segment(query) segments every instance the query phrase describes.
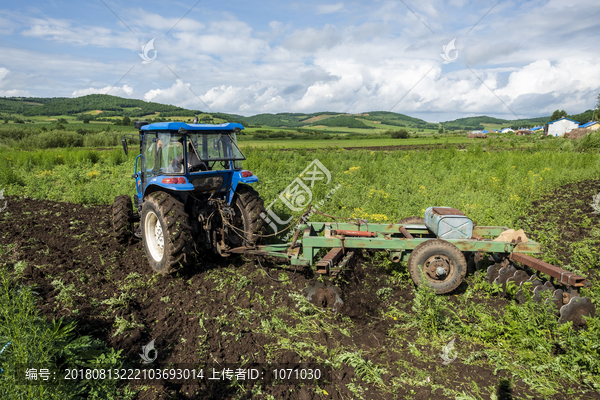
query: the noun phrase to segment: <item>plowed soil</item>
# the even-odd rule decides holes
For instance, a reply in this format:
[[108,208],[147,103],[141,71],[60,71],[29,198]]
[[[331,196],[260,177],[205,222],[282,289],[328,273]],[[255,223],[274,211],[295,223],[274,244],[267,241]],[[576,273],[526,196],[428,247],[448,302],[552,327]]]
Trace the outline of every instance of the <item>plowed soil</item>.
[[[77,321],[79,333],[93,336],[120,350],[131,363],[139,363],[141,348],[154,338],[160,362],[213,364],[275,361],[281,364],[315,361],[306,352],[273,350],[279,336],[267,334],[262,323],[281,309],[297,309],[296,301],[288,295],[299,293],[315,278],[307,271],[269,270],[276,277],[287,276],[285,283],[273,282],[253,261],[238,257],[225,259],[210,255],[199,255],[196,264],[171,275],[153,275],[140,241],[119,242],[111,235],[110,206],[86,206],[40,200],[8,198],[8,208],[1,216],[0,244],[16,244],[9,256],[9,264],[25,260],[24,283],[35,284],[41,300],[41,311],[49,319],[60,317]],[[345,304],[339,313],[329,319],[353,327],[346,335],[335,329],[331,334],[319,333],[317,339],[330,355],[343,345],[362,350],[375,363],[393,366],[406,361],[410,367],[404,373],[410,376],[413,368],[425,372],[397,393],[389,393],[377,385],[366,383],[356,376],[355,369],[344,365],[332,373],[332,382],[317,388],[313,386],[264,386],[252,395],[252,387],[237,388],[224,383],[164,386],[140,392],[139,399],[169,398],[204,399],[265,398],[270,395],[277,399],[347,399],[358,398],[349,388],[358,383],[364,390],[361,395],[367,399],[411,398],[416,399],[449,399],[439,387],[472,388],[473,382],[480,388],[492,387],[495,398],[539,398],[520,381],[507,385],[505,372],[494,373],[493,367],[482,367],[464,364],[458,359],[450,365],[442,365],[442,359],[425,346],[416,346],[424,355],[409,350],[409,343],[391,342],[389,331],[395,326],[393,318],[382,318],[380,311],[385,305],[397,302],[399,307],[409,311],[414,295],[410,283],[397,288],[388,300],[376,294],[388,285],[388,274],[373,261],[372,254],[357,257],[356,267],[346,277],[341,289]],[[73,304],[66,306],[52,282],[61,278],[66,285],[74,284]],[[116,335],[115,317],[122,317],[142,325]],[[106,300],[119,297],[125,291],[129,296],[128,304],[122,308],[101,303]],[[499,297],[483,301],[502,307],[507,302]],[[299,321],[292,315],[281,319],[293,328]],[[458,339],[456,345],[465,351],[476,349]],[[393,374],[388,372],[383,375],[383,382],[389,382]],[[600,398],[591,392],[584,398]],[[573,396],[566,395],[552,398],[568,399]]]

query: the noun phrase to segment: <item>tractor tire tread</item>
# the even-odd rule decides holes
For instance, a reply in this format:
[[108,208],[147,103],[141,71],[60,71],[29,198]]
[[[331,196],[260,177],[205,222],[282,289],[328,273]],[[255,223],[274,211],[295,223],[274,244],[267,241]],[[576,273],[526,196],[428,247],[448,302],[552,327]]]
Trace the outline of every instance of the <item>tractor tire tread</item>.
[[120,195],[115,197],[112,210],[112,222],[114,235],[118,241],[122,242],[132,235],[131,220],[133,216],[133,208],[130,196],[126,195]]
[[239,184],[236,190],[236,202],[239,198],[241,208],[245,209],[250,218],[250,231],[252,235],[247,235],[245,239],[249,245],[254,245],[260,239],[256,236],[266,233],[266,223],[260,215],[266,213],[263,200],[260,197],[257,191],[249,185]]
[[161,192],[150,194],[146,201],[152,202],[161,213],[167,228],[168,233],[165,237],[166,241],[165,245],[169,245],[168,254],[170,255],[169,268],[161,273],[170,273],[177,265],[181,264],[185,266],[191,259],[190,255],[193,245],[192,228],[189,222],[189,216],[185,210],[184,204],[167,193]]

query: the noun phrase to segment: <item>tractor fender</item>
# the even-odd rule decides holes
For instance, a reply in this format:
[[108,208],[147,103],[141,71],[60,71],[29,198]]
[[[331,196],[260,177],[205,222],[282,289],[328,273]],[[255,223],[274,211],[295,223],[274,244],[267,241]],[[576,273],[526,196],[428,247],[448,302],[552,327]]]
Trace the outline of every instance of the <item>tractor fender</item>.
[[159,191],[164,191],[174,193],[181,193],[190,192],[194,190],[193,184],[189,182],[184,184],[170,184],[162,183],[162,179],[166,176],[158,176],[151,179],[144,190],[143,198],[154,192]]
[[231,204],[236,190],[239,183],[249,184],[258,182],[258,177],[251,175],[247,177],[243,177],[241,173],[250,171],[240,170],[233,173],[231,184],[231,188],[228,195],[228,203]]

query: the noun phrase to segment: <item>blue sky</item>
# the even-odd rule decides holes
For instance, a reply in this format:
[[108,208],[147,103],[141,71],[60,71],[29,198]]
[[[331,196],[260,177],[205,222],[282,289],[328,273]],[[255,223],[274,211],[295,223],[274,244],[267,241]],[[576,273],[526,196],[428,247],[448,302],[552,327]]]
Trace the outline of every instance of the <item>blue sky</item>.
[[[300,112],[333,111],[353,113],[390,109],[433,122],[483,114],[511,119],[547,115],[557,108],[574,114],[594,107],[600,87],[600,1],[580,0],[575,4],[561,0],[520,2],[504,0],[390,1],[275,2],[141,1],[92,0],[88,1],[14,2],[0,6],[0,96],[74,97],[92,93],[105,93],[182,106],[193,109],[249,115],[266,112]],[[153,38],[153,49],[146,52],[150,63],[142,64],[142,47]],[[442,51],[454,39],[454,48]]]

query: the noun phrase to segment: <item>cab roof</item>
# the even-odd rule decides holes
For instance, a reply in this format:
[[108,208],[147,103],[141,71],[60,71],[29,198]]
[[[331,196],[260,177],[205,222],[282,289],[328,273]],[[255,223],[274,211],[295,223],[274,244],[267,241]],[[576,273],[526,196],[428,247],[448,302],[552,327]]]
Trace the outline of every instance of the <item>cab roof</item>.
[[222,131],[232,131],[237,128],[241,130],[244,129],[243,125],[238,123],[209,124],[189,124],[182,122],[162,122],[158,123],[154,123],[145,125],[139,129],[143,131],[166,130],[173,131],[177,131],[181,128],[190,131],[213,131],[217,130]]

